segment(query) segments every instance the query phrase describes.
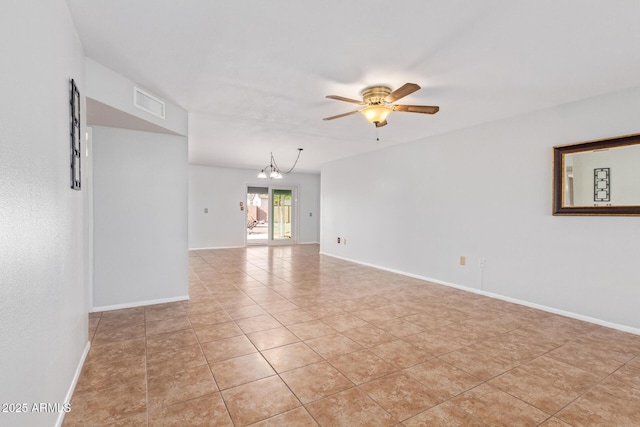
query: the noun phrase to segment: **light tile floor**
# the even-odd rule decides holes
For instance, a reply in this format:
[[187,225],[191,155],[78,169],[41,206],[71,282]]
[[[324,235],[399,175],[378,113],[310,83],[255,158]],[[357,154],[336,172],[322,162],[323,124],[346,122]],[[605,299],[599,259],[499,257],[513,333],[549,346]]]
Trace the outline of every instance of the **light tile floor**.
[[319,255],[317,245],[191,251],[190,256],[190,301],[90,314],[90,335],[92,346],[63,425],[70,426],[107,425],[130,426],[252,425],[267,426],[443,426],[640,426],[640,336],[630,334],[493,299]]

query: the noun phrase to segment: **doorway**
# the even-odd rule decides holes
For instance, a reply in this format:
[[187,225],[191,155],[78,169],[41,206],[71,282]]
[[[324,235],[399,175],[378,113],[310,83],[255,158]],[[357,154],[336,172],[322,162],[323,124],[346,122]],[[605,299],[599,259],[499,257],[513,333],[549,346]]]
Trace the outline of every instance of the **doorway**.
[[287,245],[296,243],[297,188],[293,187],[269,187],[247,186],[246,217],[246,245]]

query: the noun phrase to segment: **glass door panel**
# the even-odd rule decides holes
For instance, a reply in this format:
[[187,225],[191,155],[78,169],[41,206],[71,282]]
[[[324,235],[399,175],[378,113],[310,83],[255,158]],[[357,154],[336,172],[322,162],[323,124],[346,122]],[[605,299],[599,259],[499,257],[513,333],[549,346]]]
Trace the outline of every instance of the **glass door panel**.
[[292,241],[293,221],[293,211],[292,209],[293,191],[285,189],[272,189],[271,218],[271,237],[273,241]]
[[256,244],[266,245],[268,242],[268,230],[269,220],[268,216],[269,208],[269,192],[267,187],[257,187],[249,186],[247,192],[246,210],[247,216],[246,220],[247,228],[246,242],[251,245]]

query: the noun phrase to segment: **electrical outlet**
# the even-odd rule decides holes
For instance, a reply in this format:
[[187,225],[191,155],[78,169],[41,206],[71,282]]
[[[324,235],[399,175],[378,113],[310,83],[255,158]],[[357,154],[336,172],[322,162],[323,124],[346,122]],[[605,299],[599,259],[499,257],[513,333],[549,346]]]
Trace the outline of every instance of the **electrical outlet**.
[[459,265],[463,266],[466,265],[466,257],[464,256],[460,256],[459,259]]
[[208,208],[204,208],[204,213],[208,213]]
[[341,243],[341,239],[339,236],[337,239],[337,243],[340,244]]

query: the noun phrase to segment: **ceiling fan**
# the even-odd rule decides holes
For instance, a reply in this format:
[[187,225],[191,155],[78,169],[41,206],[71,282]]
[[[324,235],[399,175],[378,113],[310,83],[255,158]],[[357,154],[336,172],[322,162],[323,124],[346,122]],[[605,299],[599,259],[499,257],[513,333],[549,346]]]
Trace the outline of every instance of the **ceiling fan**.
[[405,105],[392,103],[420,89],[420,86],[414,83],[407,83],[392,92],[388,86],[374,86],[364,89],[361,94],[363,98],[362,101],[335,95],[328,95],[326,98],[353,103],[365,106],[364,108],[346,113],[324,118],[323,120],[331,120],[351,115],[360,112],[372,123],[377,127],[381,127],[387,125],[386,117],[393,111],[418,113],[427,114],[436,114],[439,110],[439,106]]

